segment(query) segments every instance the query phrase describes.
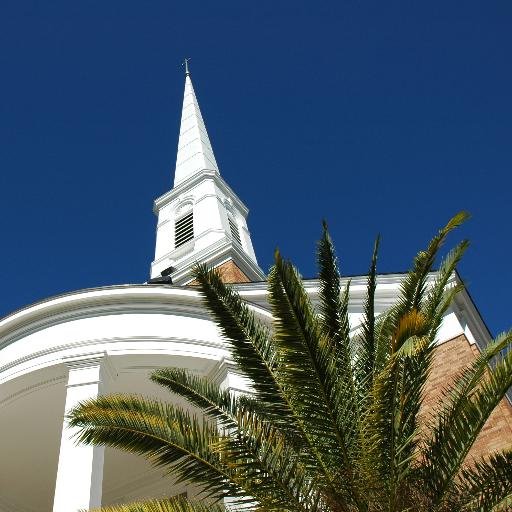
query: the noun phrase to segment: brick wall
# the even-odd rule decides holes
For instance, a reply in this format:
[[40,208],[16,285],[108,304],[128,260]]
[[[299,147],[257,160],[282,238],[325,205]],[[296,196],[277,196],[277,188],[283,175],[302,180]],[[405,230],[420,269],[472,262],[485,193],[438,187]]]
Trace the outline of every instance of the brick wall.
[[[215,268],[220,275],[223,282],[228,283],[243,283],[250,282],[250,280],[240,269],[233,260],[229,260]],[[194,286],[197,285],[197,281],[194,280],[187,284]]]
[[249,278],[246,276],[234,262],[232,259],[215,268],[217,269],[224,283],[241,283],[250,282]]
[[[437,348],[432,372],[429,379],[425,393],[423,417],[428,416],[437,403],[442,391],[453,381],[454,377],[462,372],[464,368],[470,364],[478,352],[477,346],[470,344],[464,334],[443,343]],[[478,458],[498,450],[502,450],[506,448],[512,448],[512,407],[507,399],[503,399],[488,420],[476,441],[470,453],[470,457]]]

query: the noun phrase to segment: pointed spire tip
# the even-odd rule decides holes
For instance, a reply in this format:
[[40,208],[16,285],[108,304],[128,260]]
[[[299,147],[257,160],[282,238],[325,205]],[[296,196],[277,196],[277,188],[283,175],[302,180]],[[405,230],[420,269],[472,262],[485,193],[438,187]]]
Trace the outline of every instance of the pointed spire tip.
[[189,61],[191,59],[187,58],[181,63],[185,70],[185,78],[183,102],[177,158],[176,163],[174,185],[176,186],[190,176],[203,170],[208,170],[220,173],[201,113],[190,76]]
[[182,64],[185,68],[185,77],[190,76],[189,65],[190,64],[188,64],[191,59],[189,58],[185,58]]

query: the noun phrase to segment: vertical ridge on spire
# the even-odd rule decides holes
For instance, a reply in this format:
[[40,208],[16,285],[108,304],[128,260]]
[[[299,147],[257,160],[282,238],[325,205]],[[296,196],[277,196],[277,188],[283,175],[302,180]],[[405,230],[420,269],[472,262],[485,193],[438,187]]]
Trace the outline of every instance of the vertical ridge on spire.
[[204,169],[213,170],[219,173],[218,167],[202,115],[199,106],[192,83],[188,66],[188,59],[185,59],[185,86],[176,164],[175,172],[174,187],[190,176]]

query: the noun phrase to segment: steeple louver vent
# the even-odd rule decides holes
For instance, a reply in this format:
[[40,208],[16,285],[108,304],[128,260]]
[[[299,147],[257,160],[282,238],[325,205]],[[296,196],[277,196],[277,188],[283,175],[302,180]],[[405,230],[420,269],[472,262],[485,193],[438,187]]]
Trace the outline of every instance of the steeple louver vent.
[[232,238],[239,244],[241,245],[241,239],[238,227],[235,222],[232,218],[228,217],[229,224]]
[[179,219],[175,221],[175,249],[183,245],[194,238],[193,221],[193,213],[192,211],[187,214]]

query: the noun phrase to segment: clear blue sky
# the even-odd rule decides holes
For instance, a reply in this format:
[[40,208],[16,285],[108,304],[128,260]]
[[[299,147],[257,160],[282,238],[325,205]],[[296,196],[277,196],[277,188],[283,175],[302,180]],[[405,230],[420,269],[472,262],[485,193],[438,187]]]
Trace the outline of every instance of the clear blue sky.
[[0,195],[2,246],[0,267],[2,288],[1,314],[48,296],[70,290],[109,284],[145,282],[153,255],[155,223],[151,201],[171,187],[183,90],[182,58],[190,55],[193,80],[223,176],[250,208],[249,225],[261,266],[267,271],[276,245],[296,263],[305,276],[315,276],[314,250],[323,217],[329,221],[345,274],[365,273],[375,234],[383,234],[380,271],[407,270],[413,255],[443,222],[460,209],[468,209],[474,218],[451,241],[465,235],[473,244],[460,270],[489,327],[495,333],[512,326],[510,291],[512,287],[511,255],[512,83],[512,5],[511,1],[421,2],[367,1],[281,2],[57,1],[2,0],[0,7]]

